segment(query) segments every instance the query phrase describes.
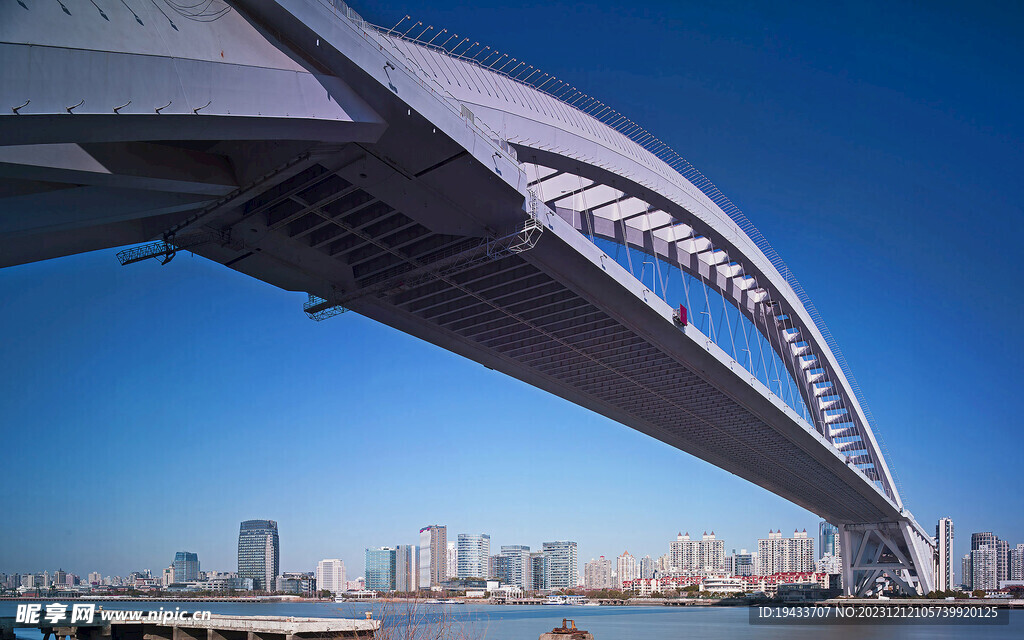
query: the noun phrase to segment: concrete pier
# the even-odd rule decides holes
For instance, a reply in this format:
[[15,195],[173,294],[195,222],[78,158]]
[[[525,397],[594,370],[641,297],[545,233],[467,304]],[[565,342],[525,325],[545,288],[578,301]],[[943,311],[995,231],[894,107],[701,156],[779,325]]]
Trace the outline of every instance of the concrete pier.
[[51,636],[58,640],[320,640],[365,639],[373,638],[380,625],[380,621],[369,619],[210,615],[208,619],[150,620],[115,620],[100,624],[86,624],[71,626],[52,626],[38,625],[46,640],[50,640]]

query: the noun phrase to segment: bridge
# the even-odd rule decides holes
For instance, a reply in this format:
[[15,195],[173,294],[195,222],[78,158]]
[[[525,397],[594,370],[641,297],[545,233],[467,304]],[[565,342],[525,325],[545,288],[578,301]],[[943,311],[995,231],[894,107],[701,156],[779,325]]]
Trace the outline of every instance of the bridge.
[[819,515],[840,527],[845,590],[853,596],[876,593],[883,578],[910,594],[934,589],[934,542],[904,505],[854,378],[807,295],[761,234],[711,182],[651,133],[603,102],[511,55],[410,18],[388,28],[371,25],[339,0],[213,0],[199,4],[168,0],[16,0],[0,10],[0,267],[98,249],[134,245],[117,254],[123,265],[153,258],[165,264],[186,250],[287,290],[309,293],[304,311],[317,322],[352,310],[565,398],[738,475]]

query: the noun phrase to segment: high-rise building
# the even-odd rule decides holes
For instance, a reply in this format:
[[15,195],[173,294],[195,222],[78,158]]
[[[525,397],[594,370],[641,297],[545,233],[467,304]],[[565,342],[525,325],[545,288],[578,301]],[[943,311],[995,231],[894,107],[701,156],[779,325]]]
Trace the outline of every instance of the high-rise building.
[[[971,575],[970,588],[974,590],[992,590],[997,589],[1000,580],[1009,573],[1009,546],[1005,541],[1001,541],[993,532],[976,532],[971,535]],[[980,552],[977,556],[974,552]]]
[[716,538],[714,531],[709,534],[705,531],[700,540],[692,539],[688,533],[678,534],[676,540],[670,542],[670,562],[669,573],[681,575],[705,575],[725,572],[725,560],[724,541]]
[[168,568],[163,569],[161,583],[164,588],[168,587],[175,582],[174,577],[175,572],[175,568],[173,564],[166,567]]
[[330,591],[333,595],[337,595],[345,591],[347,587],[347,579],[345,565],[343,561],[339,559],[324,559],[319,562],[316,569],[316,589],[319,591],[325,590]]
[[939,520],[936,527],[936,564],[935,585],[937,591],[946,591],[953,588],[953,561],[952,557],[953,549],[954,529],[952,519],[945,517]]
[[611,561],[603,556],[601,556],[597,559],[593,559],[585,564],[584,569],[584,585],[586,589],[609,589],[613,587]]
[[638,576],[638,565],[635,557],[630,554],[627,550],[617,558],[616,567],[616,586],[620,589],[625,582],[635,580]]
[[572,589],[577,587],[579,576],[577,550],[577,543],[572,541],[556,541],[542,543],[543,552],[546,557],[546,570],[545,581],[547,589]]
[[824,520],[819,523],[819,544],[818,559],[822,558],[827,554],[834,556],[840,556],[839,532],[838,527]]
[[441,582],[447,580],[447,534],[446,527],[441,525],[431,525],[420,529],[419,562],[419,586],[423,589],[428,589],[435,586],[439,586]]
[[447,545],[446,568],[445,573],[446,579],[454,579],[458,577],[458,553],[456,541],[448,541]]
[[238,541],[238,574],[241,579],[252,578],[254,591],[269,591],[274,589],[279,571],[280,554],[278,528],[275,520],[248,520],[241,522]]
[[102,585],[102,575],[98,572],[90,572],[88,575],[89,584],[94,585]]
[[667,576],[677,572],[672,562],[672,555],[671,552],[662,555],[657,559],[655,568],[659,576]]
[[394,591],[396,587],[395,575],[396,571],[396,549],[391,547],[367,548],[365,554],[365,579],[366,589],[372,591]]
[[398,545],[396,552],[396,566],[395,587],[398,592],[404,593],[417,591],[419,587],[418,574],[418,565],[419,561],[418,552],[418,547],[414,545]]
[[814,539],[807,536],[806,530],[794,532],[793,538],[783,538],[780,531],[770,531],[768,539],[758,539],[758,575],[767,575],[783,572],[813,572],[815,568],[814,557]]
[[489,578],[490,540],[490,535],[483,534],[459,534],[457,538],[457,552],[458,556],[457,577],[461,579],[472,578],[480,578],[485,579]]
[[998,589],[998,572],[997,548],[995,544],[981,544],[979,548],[971,550],[971,589],[989,591]]
[[650,579],[654,578],[655,572],[655,562],[650,555],[646,555],[640,560],[639,567],[639,577],[645,579]]
[[755,558],[756,554],[750,553],[745,549],[741,549],[738,554],[733,548],[731,567],[731,575],[736,576],[747,576],[754,575],[755,571]]
[[995,545],[997,538],[992,532],[977,532],[971,534],[971,551],[978,549],[984,545]]
[[1010,550],[1010,574],[1008,579],[1013,580],[1024,580],[1024,543],[1018,543],[1016,547]]
[[997,580],[997,584],[1009,579],[1010,567],[1010,549],[1008,541],[997,538],[996,543]]
[[961,585],[963,589],[970,590],[972,589],[973,580],[972,561],[972,557],[970,553],[963,556],[961,566],[962,567],[961,574]]
[[531,589],[535,591],[543,590],[548,588],[547,581],[547,569],[548,559],[545,551],[537,551],[530,554],[532,581]]
[[522,545],[507,545],[501,547],[500,552],[496,558],[495,575],[502,584],[521,587],[525,589],[532,589],[532,564],[530,558],[530,547]]
[[200,563],[196,553],[180,551],[175,554],[176,555],[172,564],[174,571],[174,575],[173,579],[174,583],[180,583],[197,581],[200,568]]

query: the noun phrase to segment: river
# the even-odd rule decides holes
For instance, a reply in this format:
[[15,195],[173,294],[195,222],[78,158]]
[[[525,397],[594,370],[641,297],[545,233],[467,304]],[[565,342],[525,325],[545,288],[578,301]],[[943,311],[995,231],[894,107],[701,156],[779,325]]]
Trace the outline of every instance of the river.
[[[395,632],[378,634],[383,639],[408,637],[403,626],[410,616],[426,626],[443,626],[451,633],[444,637],[456,640],[535,640],[541,633],[561,625],[563,618],[574,619],[577,627],[592,632],[596,640],[670,640],[693,639],[708,640],[775,639],[784,640],[907,639],[936,640],[962,638],[973,640],[1024,639],[1024,610],[1009,611],[1009,624],[958,626],[934,624],[908,625],[841,625],[835,624],[770,626],[749,624],[749,610],[745,607],[577,606],[524,606],[452,605],[285,602],[263,603],[154,602],[99,602],[106,609],[180,609],[184,611],[209,610],[214,613],[239,615],[325,617],[364,617],[364,612],[373,610],[375,619],[384,616],[385,624],[394,627]],[[17,602],[0,600],[0,617],[15,615]],[[38,640],[42,635],[35,630],[19,629],[16,635],[27,640]]]

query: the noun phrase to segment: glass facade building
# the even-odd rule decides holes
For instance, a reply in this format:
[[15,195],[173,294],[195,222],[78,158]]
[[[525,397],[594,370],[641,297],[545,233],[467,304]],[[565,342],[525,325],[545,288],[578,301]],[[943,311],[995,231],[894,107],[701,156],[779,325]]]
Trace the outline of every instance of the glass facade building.
[[543,590],[547,588],[546,577],[547,579],[547,557],[544,552],[538,551],[530,554],[532,580],[531,589],[535,591]]
[[571,589],[576,588],[578,581],[578,560],[577,543],[570,541],[543,542],[542,547],[546,560],[544,588],[549,589]]
[[200,566],[197,554],[192,552],[185,552],[181,551],[176,553],[172,564],[173,568],[173,583],[179,583],[197,581],[199,576]]
[[834,556],[839,556],[839,532],[836,526],[823,520],[819,523],[819,552],[818,557],[822,558],[827,554]]
[[495,575],[502,584],[521,587],[528,590],[532,588],[532,567],[530,547],[521,545],[507,545],[501,547],[500,553],[495,557]]
[[457,552],[458,556],[457,567],[457,575],[458,579],[475,578],[490,578],[489,564],[490,556],[490,536],[486,534],[459,534],[457,540]]
[[396,587],[396,549],[389,547],[365,549],[365,589],[372,591],[394,591]]
[[268,520],[249,520],[241,522],[238,543],[238,577],[244,579],[248,578],[253,580],[253,589],[263,591],[270,591],[275,588],[276,578],[279,574],[279,535],[276,521]]

